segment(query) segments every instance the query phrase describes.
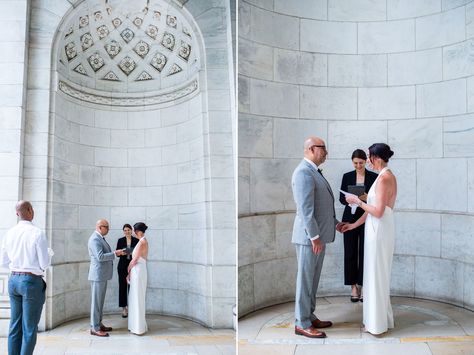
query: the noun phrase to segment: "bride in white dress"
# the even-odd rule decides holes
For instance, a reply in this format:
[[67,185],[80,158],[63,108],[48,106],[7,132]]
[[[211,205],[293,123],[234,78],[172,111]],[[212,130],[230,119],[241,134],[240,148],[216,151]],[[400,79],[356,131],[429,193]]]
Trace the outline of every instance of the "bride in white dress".
[[389,146],[383,143],[375,143],[369,149],[369,160],[374,170],[380,171],[368,194],[367,204],[354,195],[345,197],[348,203],[356,204],[366,212],[358,221],[343,227],[343,231],[354,229],[365,222],[364,265],[364,292],[363,321],[365,330],[373,334],[381,334],[394,327],[393,313],[390,300],[390,280],[393,256],[395,231],[393,210],[397,194],[397,183],[396,178],[386,165],[393,153]]
[[145,237],[145,232],[148,227],[143,222],[139,222],[134,225],[134,232],[139,241],[132,253],[132,259],[129,265],[128,270],[129,273],[127,279],[129,280],[130,286],[128,298],[128,310],[129,314],[128,319],[128,327],[129,331],[140,336],[148,331],[145,317],[146,309],[147,270],[146,262],[148,254],[148,243]]

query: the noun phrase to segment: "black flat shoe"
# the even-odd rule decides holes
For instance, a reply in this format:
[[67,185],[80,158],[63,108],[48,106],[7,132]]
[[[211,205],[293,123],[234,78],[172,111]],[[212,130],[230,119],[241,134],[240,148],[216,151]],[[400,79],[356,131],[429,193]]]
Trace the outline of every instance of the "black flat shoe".
[[351,296],[350,298],[351,302],[352,302],[354,303],[359,302],[359,297],[357,296]]

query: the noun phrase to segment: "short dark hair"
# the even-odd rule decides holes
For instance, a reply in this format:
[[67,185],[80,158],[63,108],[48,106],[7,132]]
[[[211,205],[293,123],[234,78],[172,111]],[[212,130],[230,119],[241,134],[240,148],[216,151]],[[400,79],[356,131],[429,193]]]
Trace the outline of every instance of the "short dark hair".
[[383,143],[373,143],[369,148],[369,154],[372,156],[378,157],[385,161],[386,162],[388,162],[391,157],[392,157],[394,153],[387,144]]
[[141,222],[138,222],[134,224],[134,228],[132,229],[140,231],[144,233],[145,233],[145,232],[148,228],[148,227],[145,223]]
[[351,159],[352,161],[354,158],[358,158],[363,160],[367,160],[367,158],[366,154],[363,150],[359,149],[357,149],[353,151]]
[[123,229],[128,228],[132,230],[132,226],[130,224],[126,223],[125,225],[124,223],[122,230],[125,230]]

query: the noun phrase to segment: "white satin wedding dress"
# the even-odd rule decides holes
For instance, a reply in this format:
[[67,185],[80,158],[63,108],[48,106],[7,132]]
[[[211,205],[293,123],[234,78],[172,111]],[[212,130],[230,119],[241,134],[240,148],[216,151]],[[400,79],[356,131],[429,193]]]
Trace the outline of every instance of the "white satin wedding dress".
[[[381,218],[376,218],[368,213],[365,225],[364,256],[364,291],[363,314],[363,322],[366,330],[373,334],[381,334],[394,327],[393,313],[390,298],[390,280],[394,248],[395,229],[394,222],[394,215],[393,210],[387,205]],[[376,195],[376,187],[379,179],[389,168],[383,168],[368,193],[368,205],[375,205]]]
[[[136,265],[130,270],[130,286],[128,298],[128,328],[130,332],[139,335],[143,334],[148,331],[145,317],[146,311],[146,305],[147,273],[146,259],[140,257]],[[138,245],[133,249],[132,258],[134,257],[137,250]],[[140,243],[146,237],[142,237],[139,242]]]

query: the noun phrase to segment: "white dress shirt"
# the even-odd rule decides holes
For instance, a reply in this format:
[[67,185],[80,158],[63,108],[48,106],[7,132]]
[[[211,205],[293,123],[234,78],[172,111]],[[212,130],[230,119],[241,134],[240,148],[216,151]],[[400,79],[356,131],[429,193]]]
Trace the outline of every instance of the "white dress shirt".
[[35,226],[30,221],[22,220],[7,232],[2,241],[2,245],[0,249],[0,266],[7,267],[12,271],[21,272],[29,272],[40,276],[44,276],[44,271],[50,264],[50,258],[48,254],[48,243],[44,232],[39,228]]
[[[317,165],[312,161],[305,157],[304,160],[306,161],[311,165],[317,170],[319,169]],[[315,236],[310,238],[311,241],[315,240],[320,238],[319,234]]]

